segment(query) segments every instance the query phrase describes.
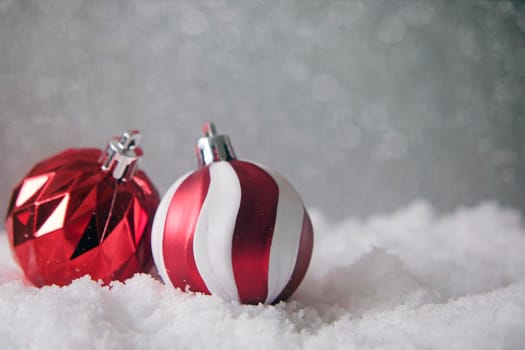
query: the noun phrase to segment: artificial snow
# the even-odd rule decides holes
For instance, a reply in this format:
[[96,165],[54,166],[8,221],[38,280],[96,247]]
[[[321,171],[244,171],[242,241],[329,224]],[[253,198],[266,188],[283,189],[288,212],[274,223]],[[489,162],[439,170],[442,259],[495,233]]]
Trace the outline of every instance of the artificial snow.
[[38,349],[177,349],[200,348],[227,349],[265,348],[270,349],[415,349],[524,349],[525,340],[525,226],[519,213],[492,202],[483,203],[471,208],[461,208],[452,213],[438,214],[427,202],[417,202],[394,213],[372,216],[365,220],[349,218],[339,223],[328,222],[319,212],[312,212],[316,238],[313,258],[306,279],[292,299],[274,306],[249,306],[226,302],[216,297],[186,293],[166,287],[146,274],[138,275],[124,283],[114,283],[110,289],[84,277],[63,288],[54,286],[38,289],[27,285],[12,260],[5,235],[0,234],[0,348],[5,349],[33,348]]

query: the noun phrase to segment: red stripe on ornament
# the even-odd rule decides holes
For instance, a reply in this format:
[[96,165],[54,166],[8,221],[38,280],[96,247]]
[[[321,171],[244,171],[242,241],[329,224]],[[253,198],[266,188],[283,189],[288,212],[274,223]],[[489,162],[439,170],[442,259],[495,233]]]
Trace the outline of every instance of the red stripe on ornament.
[[167,273],[173,285],[184,290],[188,285],[190,291],[196,291],[210,294],[205,284],[200,275],[195,262],[193,251],[193,236],[195,228],[202,206],[207,194],[210,182],[209,167],[203,167],[187,177],[175,192],[172,198],[167,212],[164,230],[163,251],[164,260]]
[[279,192],[277,183],[267,172],[255,165],[247,162],[235,160],[230,162],[238,176],[241,188],[241,201],[233,235],[232,248],[232,264],[239,297],[242,303],[255,304],[266,300],[268,286],[268,273],[271,243],[275,224],[276,215]]
[[280,294],[274,301],[275,302],[286,299],[292,295],[301,283],[306,273],[311,259],[313,247],[313,230],[310,218],[306,210],[305,209],[304,214],[303,224],[296,264],[292,273],[290,280]]

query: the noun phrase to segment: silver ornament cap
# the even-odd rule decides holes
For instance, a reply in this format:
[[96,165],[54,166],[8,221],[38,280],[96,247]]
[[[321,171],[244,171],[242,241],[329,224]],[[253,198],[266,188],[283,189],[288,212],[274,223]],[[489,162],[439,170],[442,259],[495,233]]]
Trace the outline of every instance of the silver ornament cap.
[[228,135],[217,135],[215,126],[211,121],[203,125],[202,130],[205,136],[198,140],[196,149],[198,161],[200,166],[205,166],[218,161],[229,161],[237,159],[232,145]]
[[143,155],[143,150],[137,145],[140,143],[142,136],[140,132],[136,130],[132,130],[122,133],[122,136],[117,136],[110,139],[105,150],[101,155],[99,162],[103,171],[112,171],[112,176],[116,179],[122,181],[127,181],[132,178],[137,168],[139,158]]

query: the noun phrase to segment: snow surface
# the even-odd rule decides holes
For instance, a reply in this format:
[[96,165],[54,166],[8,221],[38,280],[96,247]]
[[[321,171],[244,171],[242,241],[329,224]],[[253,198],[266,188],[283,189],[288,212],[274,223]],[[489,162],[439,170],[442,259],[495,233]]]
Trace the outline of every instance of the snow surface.
[[255,348],[278,349],[354,349],[524,349],[525,340],[525,226],[519,213],[492,202],[483,203],[471,208],[461,208],[452,213],[438,214],[427,202],[416,202],[406,208],[390,214],[372,216],[365,220],[347,219],[339,223],[328,222],[319,212],[312,212],[316,236],[314,255],[307,278],[290,301],[274,306],[247,306],[224,302],[216,297],[189,294],[166,287],[147,275],[138,275],[124,283],[114,283],[111,288],[102,287],[88,278],[82,278],[63,288],[53,286],[39,289],[26,285],[11,259],[5,235],[0,233],[0,348],[5,349],[33,348],[42,349],[181,349],[194,348],[235,349]]

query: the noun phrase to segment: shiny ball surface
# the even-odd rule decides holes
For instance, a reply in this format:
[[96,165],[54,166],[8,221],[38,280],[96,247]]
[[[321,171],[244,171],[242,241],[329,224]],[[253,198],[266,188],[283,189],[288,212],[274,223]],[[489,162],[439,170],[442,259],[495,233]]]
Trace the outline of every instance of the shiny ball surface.
[[166,284],[185,290],[217,295],[225,299],[249,304],[272,303],[288,298],[298,287],[308,269],[313,247],[313,231],[310,219],[300,197],[290,183],[278,173],[247,161],[234,160],[214,162],[179,178],[171,187],[163,198],[155,216],[152,233],[152,252],[159,273]]
[[87,274],[95,280],[102,280],[105,285],[113,280],[124,280],[139,272],[148,272],[152,266],[150,247],[151,220],[159,201],[158,192],[143,171],[137,171],[131,180],[124,182],[118,181],[108,172],[102,171],[98,162],[101,152],[97,149],[69,149],[36,164],[13,191],[5,223],[12,252],[28,280],[36,286],[55,284],[61,286],[69,284],[72,280]]

